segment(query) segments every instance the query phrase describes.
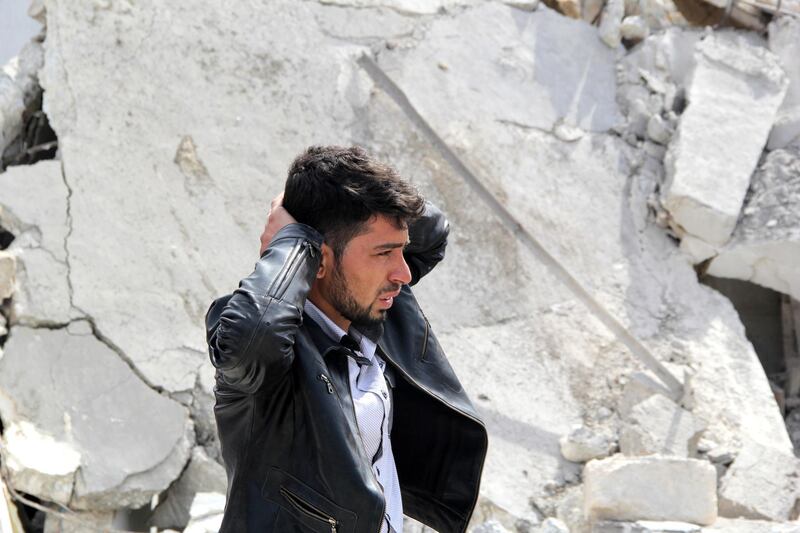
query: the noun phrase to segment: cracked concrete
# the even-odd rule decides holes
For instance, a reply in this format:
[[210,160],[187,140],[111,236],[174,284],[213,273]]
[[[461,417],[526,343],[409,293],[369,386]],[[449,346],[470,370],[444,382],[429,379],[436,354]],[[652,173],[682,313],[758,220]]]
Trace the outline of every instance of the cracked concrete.
[[[136,377],[114,352],[94,337],[88,321],[76,321],[58,329],[36,329],[25,326],[14,326],[0,361],[0,415],[6,428],[19,423],[29,433],[44,435],[37,440],[53,447],[67,447],[75,451],[75,468],[61,475],[62,482],[50,485],[43,481],[39,490],[32,493],[82,509],[113,509],[123,506],[139,507],[166,488],[184,467],[194,439],[193,426],[185,408],[152,390]],[[19,466],[12,476],[42,480],[48,479],[48,470],[15,454],[15,448],[4,449],[4,459]],[[53,375],[50,385],[43,390],[40,381],[42,373]]]

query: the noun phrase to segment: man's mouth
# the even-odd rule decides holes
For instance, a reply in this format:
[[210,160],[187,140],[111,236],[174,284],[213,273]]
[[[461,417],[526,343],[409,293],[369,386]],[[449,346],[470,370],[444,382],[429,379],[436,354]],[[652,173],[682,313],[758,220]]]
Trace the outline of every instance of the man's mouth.
[[378,300],[383,308],[389,309],[393,303],[394,298],[400,293],[400,290],[397,290],[386,295],[378,298]]

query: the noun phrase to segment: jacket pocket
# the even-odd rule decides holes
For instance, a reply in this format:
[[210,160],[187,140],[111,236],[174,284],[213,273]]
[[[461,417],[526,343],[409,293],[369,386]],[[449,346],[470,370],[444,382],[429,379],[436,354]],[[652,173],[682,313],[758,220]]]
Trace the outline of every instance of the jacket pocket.
[[262,489],[262,496],[267,500],[278,505],[296,521],[315,533],[354,533],[358,515],[336,504],[293,476],[273,466],[269,471]]

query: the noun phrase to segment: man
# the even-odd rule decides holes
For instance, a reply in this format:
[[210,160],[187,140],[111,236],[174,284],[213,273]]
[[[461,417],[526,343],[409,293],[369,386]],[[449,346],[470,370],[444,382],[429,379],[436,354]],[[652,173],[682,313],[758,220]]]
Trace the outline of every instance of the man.
[[229,484],[221,532],[324,533],[402,533],[404,513],[444,533],[464,532],[475,505],[487,444],[487,434],[445,357],[409,288],[443,259],[448,227],[445,217],[390,168],[374,160],[359,148],[312,147],[298,157],[290,168],[283,195],[274,200],[261,240],[261,256],[252,274],[242,280],[234,293],[214,301],[206,317],[210,358],[216,369],[215,412]]

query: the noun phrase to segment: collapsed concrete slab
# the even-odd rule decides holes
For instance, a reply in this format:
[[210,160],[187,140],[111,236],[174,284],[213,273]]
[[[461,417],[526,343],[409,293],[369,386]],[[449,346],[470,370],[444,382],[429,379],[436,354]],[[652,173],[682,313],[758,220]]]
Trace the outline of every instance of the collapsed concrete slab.
[[0,225],[16,236],[8,251],[16,257],[17,263],[18,290],[13,302],[12,322],[25,325],[54,324],[66,324],[74,315],[71,305],[65,242],[70,230],[68,211],[68,200],[69,192],[63,180],[60,160],[39,161],[35,165],[10,167],[0,175]]
[[705,525],[712,524],[717,517],[716,470],[706,461],[657,456],[630,458],[616,455],[606,459],[591,461],[586,465],[583,473],[586,514],[592,518],[625,521],[648,520],[671,520]]
[[[433,123],[449,122],[452,126],[437,131],[445,138],[458,135],[458,130],[481,120],[491,120],[551,131],[560,120],[587,131],[606,131],[619,122],[620,118],[616,104],[614,53],[598,37],[596,29],[582,21],[569,19],[543,6],[531,14],[496,3],[486,3],[455,16],[434,20],[425,39],[412,49],[380,57],[382,68],[405,89],[415,107]],[[451,46],[456,39],[460,46]],[[462,39],[466,33],[471,39]]]
[[55,515],[48,515],[45,520],[44,529],[44,533],[85,533],[88,531],[113,531],[114,513],[109,511],[104,512],[80,512],[70,514],[68,518]]
[[800,137],[800,66],[797,59],[800,54],[800,21],[794,17],[777,17],[769,24],[769,48],[779,59],[789,79],[789,84],[786,95],[779,109],[767,143],[767,149],[772,150],[784,147]]
[[769,153],[753,177],[752,184],[739,221],[731,241],[719,251],[708,266],[708,273],[715,276],[741,279],[765,286],[800,299],[800,271],[797,267],[800,262],[800,142],[789,147]]
[[779,521],[796,520],[797,505],[800,498],[800,460],[793,454],[781,453],[756,443],[747,443],[741,450],[721,481],[719,492],[719,514],[729,518],[744,518]]
[[156,509],[150,523],[160,529],[171,528],[181,530],[186,527],[190,519],[190,511],[196,494],[202,492],[210,492],[225,493],[227,486],[226,470],[218,463],[209,457],[201,447],[195,447],[188,465],[180,477],[169,489],[165,497]]
[[695,455],[697,439],[703,428],[690,412],[660,394],[654,394],[645,400],[633,406],[623,418],[619,441],[620,451],[625,455],[644,455],[657,454],[684,457],[691,457]]
[[[179,475],[189,456],[192,433],[191,423],[184,408],[147,387],[113,351],[94,337],[84,321],[56,330],[15,327],[7,343],[0,364],[0,416],[6,428],[15,428],[3,449],[5,463],[20,465],[18,477],[24,480],[23,486],[36,496],[66,503],[77,509],[110,510],[125,506],[138,507],[148,502],[153,495],[162,491]],[[63,449],[70,452],[54,455],[43,452]]]
[[785,95],[788,81],[775,55],[763,48],[752,44],[745,35],[726,33],[709,35],[698,43],[695,56],[696,66],[687,93],[688,106],[681,116],[676,133],[671,142],[665,159],[666,181],[662,194],[662,201],[679,230],[696,236],[712,244],[720,245],[726,242],[734,229],[748,186],[778,109]]

